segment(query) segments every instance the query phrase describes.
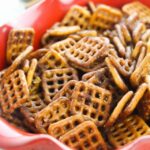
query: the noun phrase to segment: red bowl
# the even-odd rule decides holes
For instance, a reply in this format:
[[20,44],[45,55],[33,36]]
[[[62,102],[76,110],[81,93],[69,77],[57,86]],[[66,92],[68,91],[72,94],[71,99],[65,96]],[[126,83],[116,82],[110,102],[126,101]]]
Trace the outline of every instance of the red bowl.
[[[43,33],[56,22],[62,19],[64,15],[69,9],[73,4],[86,5],[88,1],[89,0],[44,0],[41,2],[29,9],[23,14],[15,20],[11,22],[0,27],[0,70],[4,68],[5,66],[5,56],[6,44],[9,31],[13,28],[24,27],[33,27],[35,30],[36,34],[35,36],[34,49],[38,49],[40,39]],[[48,135],[40,134],[32,134],[24,132],[12,126],[6,121],[4,119],[0,118],[0,148],[3,148],[9,150],[72,150],[52,137]],[[122,150],[150,150],[150,136],[144,136],[140,138],[139,138],[133,142],[119,149]],[[98,3],[102,3],[117,7],[121,7],[123,4],[133,1],[131,0],[93,0],[93,2]],[[140,1],[149,6],[150,6],[150,1],[146,0],[142,0]]]

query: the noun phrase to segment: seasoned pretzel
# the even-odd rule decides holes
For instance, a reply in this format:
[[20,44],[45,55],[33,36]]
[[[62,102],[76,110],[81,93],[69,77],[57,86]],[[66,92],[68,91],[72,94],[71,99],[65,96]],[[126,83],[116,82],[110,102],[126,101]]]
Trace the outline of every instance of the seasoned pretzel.
[[90,18],[90,16],[91,16],[89,11],[86,9],[80,6],[76,5],[72,6],[71,8],[65,16],[64,19],[63,19],[61,24],[65,26],[71,26],[76,25],[80,26],[81,29],[86,29],[88,26],[88,22]]
[[117,123],[113,126],[110,128],[108,128],[107,135],[109,142],[116,148],[118,148],[125,145],[126,144],[130,143],[134,140],[143,135],[144,135],[148,134],[149,130],[149,128],[147,124],[138,116],[136,115],[132,115]]
[[100,132],[97,128],[95,124],[91,121],[85,121],[78,126],[67,133],[65,135],[61,136],[59,140],[69,146],[74,149],[81,150],[81,149],[84,150],[88,149],[89,150],[97,150],[99,149],[106,150],[107,148],[106,144]]
[[37,130],[41,133],[47,133],[48,131],[48,129],[49,125],[56,122],[64,119],[71,116],[70,105],[70,100],[66,98],[61,97],[61,98],[58,99],[49,104],[48,106],[43,109],[36,115],[35,119],[35,123]]
[[80,81],[81,82],[76,83],[76,85],[72,95],[71,109],[74,113],[78,114],[78,113],[83,115],[92,120],[99,126],[102,126],[105,122],[108,117],[110,108],[110,105],[112,98],[111,92],[107,90],[96,86],[90,83],[88,83]]
[[9,34],[8,39],[7,46],[6,55],[7,61],[10,65],[16,58],[16,57],[20,55],[28,46],[32,46],[33,44],[34,34],[35,34],[33,29],[31,28],[26,28],[22,29],[12,29]]
[[75,128],[80,124],[85,121],[85,119],[82,115],[78,114],[79,115],[75,115],[62,120],[57,122],[50,125],[48,129],[48,134],[49,134],[58,139],[58,138],[62,136],[68,132]]
[[16,70],[16,71],[11,74],[11,75],[6,78],[3,79],[0,86],[0,100],[2,109],[4,113],[11,113],[16,109],[18,108],[28,100],[29,95],[29,91],[24,72],[21,70]]
[[40,59],[38,64],[40,68],[44,71],[45,70],[51,69],[66,68],[68,67],[68,65],[65,59],[57,52],[51,49]]
[[102,5],[102,4],[98,6],[96,10],[92,15],[90,20],[90,24],[92,29],[97,29],[95,30],[100,31],[106,29],[111,29],[115,23],[117,23],[122,19],[122,15],[121,11],[115,8],[105,5]]
[[132,96],[133,96],[133,92],[132,91],[128,91],[121,99],[118,103],[116,107],[114,109],[106,123],[105,126],[108,127],[112,126],[116,121],[121,113],[122,113],[123,109],[128,102],[130,101]]
[[54,69],[45,71],[42,76],[42,84],[44,92],[44,96],[46,98],[44,99],[46,103],[50,103],[52,100],[52,99],[56,93],[60,91],[61,89],[68,81],[73,80],[78,80],[77,72],[72,68],[65,68],[63,69]]
[[123,91],[125,92],[128,91],[128,88],[119,74],[117,70],[112,64],[109,58],[106,58],[105,60],[111,74],[115,83],[118,87],[119,88]]

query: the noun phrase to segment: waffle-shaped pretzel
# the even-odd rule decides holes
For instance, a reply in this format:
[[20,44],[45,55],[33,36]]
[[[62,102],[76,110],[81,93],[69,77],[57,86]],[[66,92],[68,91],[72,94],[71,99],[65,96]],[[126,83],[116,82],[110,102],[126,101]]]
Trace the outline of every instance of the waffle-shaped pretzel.
[[62,98],[60,98],[56,100],[51,103],[37,114],[35,118],[35,123],[37,130],[41,133],[46,133],[48,132],[48,128],[51,123],[54,123],[61,120],[66,118],[70,116],[71,116],[70,105],[70,100],[66,98],[60,97]]
[[97,128],[95,124],[91,121],[86,121],[82,123],[75,128],[65,134],[66,135],[61,136],[59,140],[70,147],[77,150],[106,150],[107,148],[106,144],[100,132]]
[[98,6],[96,10],[92,15],[90,21],[91,28],[95,29],[99,31],[107,29],[111,29],[115,23],[117,23],[122,19],[122,15],[121,11],[115,8],[105,5],[102,5],[102,4]]
[[131,75],[130,77],[130,81],[133,87],[134,86],[135,87],[139,85],[140,83],[141,81],[142,83],[143,78],[148,74],[149,74],[150,67],[149,69],[150,61],[150,54],[147,54],[144,58],[143,60],[139,65],[134,71]]
[[128,88],[121,77],[117,70],[112,64],[109,58],[106,58],[105,60],[110,72],[112,76],[114,81],[118,88],[125,92],[128,91]]
[[65,55],[63,54],[69,50],[67,49],[69,49],[77,43],[73,40],[74,39],[68,38],[67,39],[57,42],[51,45],[50,48],[54,50],[63,55]]
[[96,30],[82,30],[74,34],[69,35],[68,37],[74,39],[76,41],[78,41],[84,37],[88,36],[95,37],[97,36],[97,34]]
[[7,69],[4,74],[4,78],[8,77],[9,75],[15,71],[24,60],[27,56],[33,49],[33,48],[34,47],[30,46],[26,48],[13,62]]
[[65,59],[57,52],[51,49],[40,59],[38,64],[40,68],[44,71],[45,70],[54,69],[63,68],[67,68],[68,66],[68,65]]
[[30,95],[27,101],[20,107],[20,111],[28,122],[29,123],[31,124],[34,123],[35,115],[39,112],[45,107],[46,107],[46,105],[43,101],[39,96],[40,95]]
[[108,127],[112,126],[116,121],[121,113],[122,113],[123,109],[127,103],[128,103],[131,98],[133,94],[133,92],[132,91],[128,91],[121,99],[118,103],[116,107],[114,109],[112,113],[106,123],[105,126]]
[[100,64],[100,58],[101,60],[101,61],[106,57],[108,53],[108,49],[105,43],[98,37],[84,37],[75,45],[66,52],[65,54],[68,60],[73,66],[77,67],[82,70],[84,71],[84,69],[94,68],[99,62]]
[[12,113],[15,109],[19,107],[24,103],[26,102],[29,96],[29,90],[27,84],[25,75],[23,71],[22,70],[18,70],[16,71],[6,78],[2,80],[1,84],[0,97],[1,104],[3,112],[10,113]]
[[108,117],[110,108],[110,105],[112,98],[111,92],[107,90],[94,85],[90,83],[82,82],[83,81],[76,83],[76,85],[72,95],[71,109],[74,113],[78,114],[78,113],[83,115],[94,121],[98,126],[102,126],[105,122]]
[[60,97],[65,97],[69,99],[71,98],[72,94],[76,84],[78,81],[76,80],[71,80],[69,81],[65,84],[64,85],[62,89],[58,92],[57,92],[53,98],[53,100],[55,100],[59,98]]
[[131,142],[141,136],[144,135],[148,134],[149,130],[149,128],[147,124],[138,116],[136,115],[132,115],[117,123],[113,126],[110,128],[108,128],[108,130],[107,134],[109,142],[116,148],[118,148],[125,145],[126,144],[130,143]]
[[121,117],[125,118],[125,117],[130,115],[130,113],[131,115],[133,111],[134,111],[140,100],[142,100],[142,98],[144,95],[148,87],[149,86],[145,83],[144,83],[142,84],[141,84],[135,93],[129,104],[126,106],[121,116]]
[[44,95],[45,99],[44,99],[46,103],[50,103],[52,100],[52,99],[57,92],[59,92],[59,91],[68,81],[73,80],[78,80],[77,72],[72,68],[66,68],[62,69],[56,69],[48,70],[43,73],[42,80],[42,84],[44,92]]
[[135,1],[130,3],[129,3],[123,6],[122,8],[123,12],[129,15],[134,14],[132,13],[137,12],[139,17],[142,22],[149,24],[150,23],[149,19],[150,21],[150,15],[149,17],[150,11],[149,7],[148,7],[140,2],[139,1]]
[[135,65],[135,61],[133,61],[129,59],[124,59],[119,57],[117,58],[113,56],[109,56],[109,58],[112,63],[116,68],[121,75],[127,77],[131,76],[130,75],[134,70]]
[[76,115],[72,116],[57,122],[50,125],[48,129],[48,134],[52,135],[53,137],[58,138],[63,135],[65,134],[76,127],[80,124],[85,121],[85,118],[81,115]]
[[71,26],[76,25],[80,26],[81,29],[86,29],[88,26],[88,21],[90,20],[90,16],[91,16],[89,11],[87,9],[77,5],[72,6],[71,8],[65,16],[63,20],[62,21],[62,25],[67,26]]
[[34,30],[31,28],[25,28],[23,29],[12,29],[9,34],[7,45],[7,49],[6,53],[7,57],[7,62],[10,64],[14,61],[16,57],[20,55],[27,47],[31,45],[32,47],[33,43],[34,35]]

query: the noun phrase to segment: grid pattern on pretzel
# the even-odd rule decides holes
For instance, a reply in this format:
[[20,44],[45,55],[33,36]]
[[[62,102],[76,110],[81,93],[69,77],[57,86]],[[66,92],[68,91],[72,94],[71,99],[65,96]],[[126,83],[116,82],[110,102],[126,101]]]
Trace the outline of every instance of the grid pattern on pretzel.
[[11,52],[11,56],[8,56],[9,57],[9,61],[13,61],[21,52],[27,48],[27,46],[32,45],[33,43],[34,33],[33,29],[27,29],[17,30],[15,29],[10,32],[7,45],[8,55],[10,55]]
[[133,141],[135,139],[145,134],[147,134],[147,132],[149,129],[148,125],[146,125],[146,124],[141,118],[136,115],[132,115],[120,122],[115,124],[114,126],[109,129],[108,134],[107,134],[110,141],[113,145],[117,147],[122,146],[128,143]]
[[4,112],[8,112],[10,113],[12,112],[21,105],[27,101],[29,94],[29,92],[27,84],[25,75],[23,71],[22,70],[18,70],[13,73],[6,79],[3,80],[1,84],[1,89],[0,93],[1,97],[1,105]]
[[58,92],[57,92],[53,98],[53,100],[55,100],[60,97],[68,97],[66,98],[70,99],[74,89],[75,89],[75,86],[78,81],[76,80],[71,80],[65,84],[64,85],[62,89]]
[[69,49],[77,43],[73,40],[74,39],[68,38],[62,41],[57,42],[52,45],[51,48],[60,53],[63,54]]
[[96,10],[93,14],[90,20],[91,27],[99,31],[100,30],[108,29],[112,28],[114,24],[120,21],[122,17],[122,13],[118,10],[114,8],[104,5],[99,5]]
[[66,61],[59,53],[54,50],[50,49],[49,52],[46,53],[39,61],[39,66],[42,70],[46,70],[60,68],[67,68],[68,66],[67,62]]
[[78,114],[79,113],[87,117],[95,122],[98,126],[102,126],[105,122],[108,117],[109,113],[110,105],[112,97],[110,92],[109,91],[94,85],[90,83],[82,82],[82,81],[77,83],[74,91],[72,95],[71,109],[74,113]]
[[42,110],[42,109],[46,107],[46,105],[39,96],[40,95],[31,95],[27,101],[22,105],[24,106],[21,106],[20,111],[25,117],[29,122],[33,122],[36,114]]
[[49,134],[56,138],[58,138],[63,135],[69,131],[73,129],[86,120],[84,118],[82,115],[75,115],[73,116],[72,116],[62,120],[50,125],[48,131]]
[[81,29],[86,29],[88,26],[88,22],[90,18],[90,12],[86,9],[82,7],[76,5],[72,7],[66,15],[62,21],[62,25],[69,26],[77,25],[80,26]]
[[60,141],[64,143],[72,148],[79,150],[86,150],[84,149],[93,150],[98,150],[103,149],[101,150],[106,150],[106,146],[100,132],[98,130],[95,124],[91,121],[85,121],[78,126],[61,137],[60,136]]
[[57,92],[61,90],[61,89],[64,85],[65,84],[69,81],[72,80],[78,80],[77,74],[75,70],[72,68],[66,68],[62,69],[56,69],[48,70],[43,73],[42,80],[42,84],[44,92],[45,100],[49,103]]
[[71,116],[70,106],[70,102],[69,99],[61,97],[62,98],[60,98],[56,100],[51,103],[37,114],[35,118],[35,123],[36,127],[40,133],[47,133],[49,125],[52,123],[54,123],[61,120],[66,118],[70,116]]
[[104,45],[100,38],[96,37],[86,37],[82,38],[78,43],[77,41],[77,44],[68,50],[66,54],[67,58],[69,61],[81,66],[86,66],[86,67],[88,66],[89,67],[95,63],[98,58],[98,56],[104,57],[106,55],[106,51],[103,49]]

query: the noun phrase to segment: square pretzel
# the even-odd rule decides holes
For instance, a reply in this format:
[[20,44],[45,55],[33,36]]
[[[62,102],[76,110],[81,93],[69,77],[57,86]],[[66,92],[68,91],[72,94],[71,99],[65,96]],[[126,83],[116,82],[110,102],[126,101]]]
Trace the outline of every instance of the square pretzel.
[[59,98],[48,105],[37,114],[35,118],[35,125],[39,133],[47,133],[48,131],[48,126],[49,128],[50,124],[52,124],[56,122],[64,119],[72,115],[71,111],[70,110],[70,100],[66,98],[62,97]]
[[94,85],[93,84],[80,81],[76,85],[74,91],[72,95],[71,110],[76,114],[81,114],[90,119],[96,123],[96,125],[100,126],[104,125],[104,124],[107,119],[109,115],[110,108],[110,104],[112,99],[112,95],[110,91],[107,90]]
[[20,55],[20,53],[24,51],[27,47],[31,45],[31,46],[33,45],[34,35],[35,34],[33,29],[31,28],[25,28],[21,29],[12,29],[9,34],[8,38],[7,47],[6,53],[7,57],[7,61],[10,65],[13,62],[16,57]]
[[29,91],[25,75],[23,71],[21,70],[16,70],[16,71],[11,74],[11,75],[6,78],[2,80],[0,87],[1,88],[0,95],[1,98],[0,99],[3,112],[10,113],[11,113],[16,109],[26,102],[28,99],[29,95]]
[[57,92],[59,92],[61,89],[68,81],[73,80],[78,80],[77,71],[72,68],[65,68],[63,69],[54,69],[45,71],[42,76],[42,86],[44,91],[44,95],[45,99],[44,99],[46,103],[50,103]]
[[100,150],[98,149],[106,150],[107,148],[106,144],[100,132],[97,128],[95,124],[91,121],[85,121],[70,131],[68,132],[64,135],[60,137],[60,141],[72,148],[74,149],[83,150],[87,150],[85,149],[92,150]]

